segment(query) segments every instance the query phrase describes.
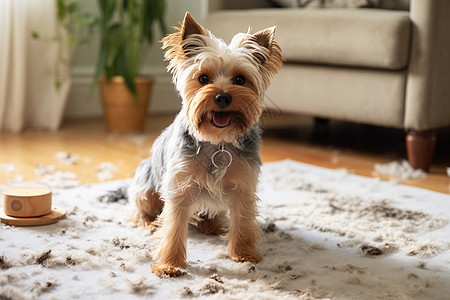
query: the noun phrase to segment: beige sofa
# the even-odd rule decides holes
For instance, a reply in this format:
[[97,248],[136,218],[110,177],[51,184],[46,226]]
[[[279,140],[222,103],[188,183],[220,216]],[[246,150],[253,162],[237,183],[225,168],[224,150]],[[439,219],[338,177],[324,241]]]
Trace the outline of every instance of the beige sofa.
[[410,10],[392,10],[375,8],[329,9],[273,8],[268,0],[212,0],[210,4],[210,12],[204,23],[216,35],[228,40],[237,32],[248,30],[249,26],[255,31],[272,25],[277,25],[277,37],[287,61],[282,71],[274,80],[267,94],[273,102],[267,101],[269,107],[275,105],[285,111],[310,115],[316,117],[335,119],[380,126],[405,129],[409,161],[415,168],[428,169],[434,149],[435,130],[450,125],[450,0],[411,0]]

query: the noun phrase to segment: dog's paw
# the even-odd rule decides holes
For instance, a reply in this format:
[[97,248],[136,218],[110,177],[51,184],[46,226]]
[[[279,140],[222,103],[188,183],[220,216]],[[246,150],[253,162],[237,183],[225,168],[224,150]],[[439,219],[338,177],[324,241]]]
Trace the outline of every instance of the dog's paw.
[[231,254],[230,252],[230,257],[233,261],[240,262],[259,262],[262,260],[262,256],[258,251],[254,250],[253,251],[246,253],[235,253]]
[[181,268],[173,266],[156,263],[152,265],[151,269],[153,273],[159,277],[164,277],[168,276],[171,277],[175,277],[180,276],[186,274],[186,271],[185,271]]

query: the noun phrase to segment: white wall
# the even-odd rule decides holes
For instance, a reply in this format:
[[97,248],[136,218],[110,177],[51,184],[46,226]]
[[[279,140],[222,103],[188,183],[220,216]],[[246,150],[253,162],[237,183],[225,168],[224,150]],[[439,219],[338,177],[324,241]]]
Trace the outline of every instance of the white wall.
[[[102,113],[101,104],[98,93],[98,88],[91,100],[87,100],[94,71],[97,54],[98,44],[98,37],[94,36],[90,44],[80,46],[76,49],[71,67],[72,73],[72,87],[69,96],[68,102],[65,109],[65,118],[74,118],[100,116]],[[141,70],[143,75],[152,75],[155,79],[155,83],[153,89],[149,111],[151,113],[175,112],[179,110],[181,103],[171,83],[171,76],[165,71],[166,64],[163,57],[163,53],[160,47],[160,43],[156,42],[151,48],[147,60]],[[208,0],[166,0],[166,22],[168,27],[179,25],[183,18],[186,11],[189,11],[195,19],[201,22],[206,15],[207,11]],[[80,0],[83,10],[94,12],[97,10],[96,5],[97,1],[87,0]],[[155,33],[160,32],[155,28]]]

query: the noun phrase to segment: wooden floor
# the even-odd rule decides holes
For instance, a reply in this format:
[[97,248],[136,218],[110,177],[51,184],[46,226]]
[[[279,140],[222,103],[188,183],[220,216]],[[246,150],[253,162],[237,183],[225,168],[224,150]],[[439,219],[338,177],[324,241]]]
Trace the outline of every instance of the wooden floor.
[[[74,120],[64,122],[59,132],[37,131],[28,131],[20,134],[0,133],[0,185],[6,184],[20,174],[24,180],[37,180],[42,177],[34,173],[37,165],[54,165],[56,169],[76,173],[81,183],[94,183],[100,181],[95,168],[104,162],[110,162],[119,168],[113,174],[115,179],[130,178],[141,159],[148,156],[150,147],[157,136],[173,119],[173,115],[155,115],[149,117],[144,134],[107,134],[101,119]],[[400,130],[386,129],[340,122],[331,122],[327,125],[316,126],[312,119],[298,116],[272,113],[266,115],[262,122],[264,129],[262,150],[261,155],[264,162],[289,159],[333,169],[344,168],[356,174],[373,177],[375,163],[387,163],[405,158],[404,133]],[[432,167],[426,178],[405,181],[402,183],[450,194],[450,178],[446,173],[446,167],[450,167],[450,131],[438,131],[438,141]],[[79,156],[75,165],[71,165],[60,163],[54,155],[60,151]],[[15,170],[8,171],[4,164],[14,164]]]

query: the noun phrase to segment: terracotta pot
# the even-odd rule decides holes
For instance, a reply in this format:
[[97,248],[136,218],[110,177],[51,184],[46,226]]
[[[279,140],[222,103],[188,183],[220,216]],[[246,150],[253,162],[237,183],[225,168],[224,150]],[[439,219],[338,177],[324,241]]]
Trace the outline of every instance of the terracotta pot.
[[100,79],[101,95],[105,120],[108,132],[123,133],[141,132],[144,128],[151,89],[153,84],[153,79],[146,77],[138,77],[134,80],[139,98],[140,102],[139,106],[125,84],[123,77],[117,76],[112,78],[109,83],[105,78]]

